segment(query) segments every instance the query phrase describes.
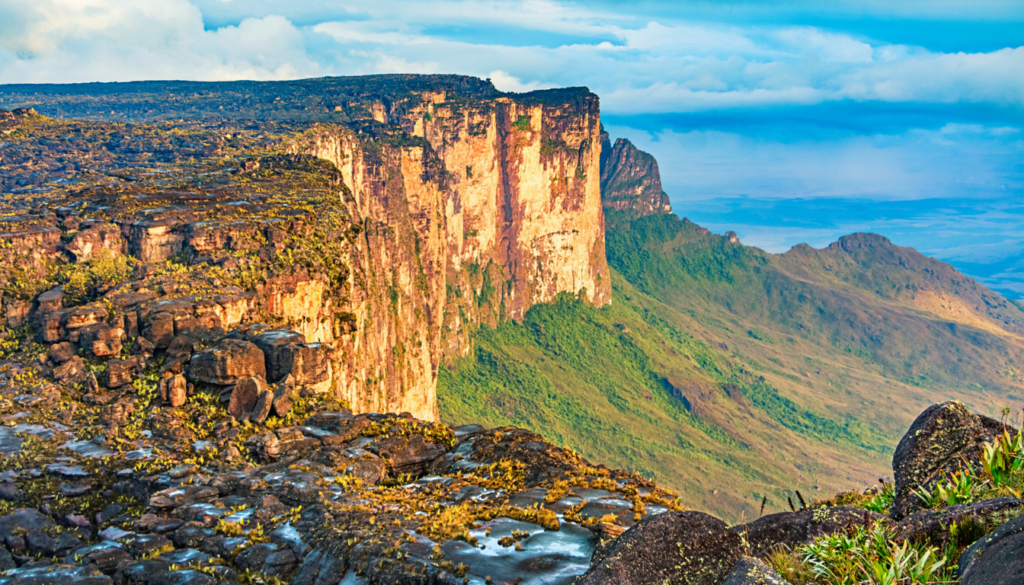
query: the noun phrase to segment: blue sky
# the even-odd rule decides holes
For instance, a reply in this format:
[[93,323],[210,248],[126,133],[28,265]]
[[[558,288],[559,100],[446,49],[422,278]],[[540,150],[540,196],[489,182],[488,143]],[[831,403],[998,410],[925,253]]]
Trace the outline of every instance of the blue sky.
[[499,88],[512,91],[584,84],[601,96],[604,121],[614,136],[626,136],[657,157],[676,212],[717,230],[735,229],[744,241],[777,253],[802,240],[819,247],[852,230],[876,231],[954,264],[1009,294],[1024,294],[1024,209],[1024,2],[999,0],[719,1],[694,2],[420,1],[139,0],[0,0],[0,82],[53,82],[152,79],[276,79],[389,72],[459,73],[491,78]]

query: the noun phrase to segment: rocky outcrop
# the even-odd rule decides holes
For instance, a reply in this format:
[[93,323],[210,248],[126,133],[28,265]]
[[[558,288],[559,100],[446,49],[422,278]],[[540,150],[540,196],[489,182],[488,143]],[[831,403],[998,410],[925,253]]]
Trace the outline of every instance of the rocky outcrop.
[[[176,144],[154,128],[142,127],[130,137],[113,126],[90,126],[86,131],[112,134],[102,145],[59,154],[72,165],[37,165],[43,181],[56,182],[79,176],[79,167],[124,180],[117,188],[98,187],[83,199],[63,191],[50,195],[47,212],[21,209],[15,201],[0,230],[8,254],[0,262],[19,269],[2,305],[11,326],[34,318],[41,343],[76,343],[88,357],[116,357],[131,339],[131,351],[169,360],[165,367],[203,384],[226,385],[254,374],[316,392],[332,392],[358,412],[408,412],[422,419],[437,419],[435,380],[440,362],[467,353],[474,328],[522,317],[529,308],[564,293],[583,296],[597,306],[610,303],[610,280],[605,257],[600,168],[602,147],[598,98],[584,88],[504,95],[484,81],[452,76],[380,76],[246,87],[253,109],[290,104],[281,115],[268,115],[261,141],[237,146],[249,130],[227,129],[218,122],[204,122],[211,105],[235,90],[229,85],[160,84],[162,104],[180,99],[192,105],[180,118],[202,125],[201,135]],[[10,114],[7,124],[36,124],[24,149],[4,149],[4,168],[25,168],[66,131],[36,113]],[[103,95],[104,109],[90,113],[51,93],[44,111],[99,118],[121,111],[143,123],[149,115],[131,105],[139,96],[118,85]],[[134,267],[132,293],[119,288],[118,315],[110,315],[87,279],[107,278],[126,261]],[[67,262],[86,266],[69,300],[66,287],[38,296],[32,281],[52,278],[54,265]],[[223,286],[223,276],[164,279],[158,292],[145,283],[160,275],[169,263],[189,267],[216,266],[243,286]],[[265,357],[211,351],[228,334],[255,346]],[[174,165],[188,157],[212,165],[200,177]],[[29,178],[4,174],[2,185],[30,189]],[[176,173],[184,186],[168,192],[159,173]],[[327,115],[308,116],[308,108],[329,96]],[[239,327],[266,324],[271,327],[237,335]],[[223,331],[200,343],[193,332]],[[131,165],[166,164],[157,173]],[[115,387],[128,379],[114,375]]]
[[607,133],[602,131],[601,170],[601,182],[602,204],[606,210],[622,212],[631,218],[672,212],[671,205],[667,194],[663,191],[657,162],[653,156],[638,149],[627,139],[618,138],[612,146]]

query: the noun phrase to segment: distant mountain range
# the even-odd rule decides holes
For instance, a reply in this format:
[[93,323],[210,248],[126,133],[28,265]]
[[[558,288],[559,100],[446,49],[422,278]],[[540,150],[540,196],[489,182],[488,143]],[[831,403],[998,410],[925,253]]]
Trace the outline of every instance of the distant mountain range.
[[496,426],[513,424],[530,428],[591,458],[651,475],[681,492],[686,504],[734,518],[757,516],[762,496],[778,510],[795,490],[815,494],[863,487],[886,475],[894,446],[913,418],[930,403],[959,399],[973,410],[996,417],[1005,406],[1017,412],[1024,404],[1024,314],[1018,306],[947,265],[874,234],[852,234],[819,251],[803,244],[780,256],[742,245],[734,234],[718,235],[669,213],[654,159],[622,139],[602,154],[602,183],[613,291],[612,306],[597,309],[566,295],[555,305],[534,306],[521,323],[507,323],[477,333],[473,355],[441,368],[438,393],[442,420],[454,423],[470,421]]

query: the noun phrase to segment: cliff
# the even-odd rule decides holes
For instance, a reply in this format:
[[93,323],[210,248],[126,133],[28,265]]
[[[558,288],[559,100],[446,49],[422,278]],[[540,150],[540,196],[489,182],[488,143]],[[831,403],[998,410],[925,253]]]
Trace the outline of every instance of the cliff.
[[601,178],[601,188],[603,205],[606,210],[623,212],[627,217],[637,217],[655,214],[671,214],[672,210],[668,196],[662,189],[658,164],[653,156],[636,148],[628,139],[618,138],[612,146],[608,134],[602,131]]
[[[278,175],[308,171],[315,185],[287,193],[304,200],[271,204],[262,189],[297,189],[296,185],[263,185],[253,193],[233,181],[200,180],[192,168],[174,167],[189,178],[173,193],[146,196],[154,206],[111,205],[88,207],[89,216],[118,226],[88,242],[148,265],[182,257],[191,268],[207,263],[224,266],[226,251],[242,257],[228,263],[233,271],[258,263],[258,278],[240,292],[253,295],[229,326],[272,322],[286,327],[325,354],[329,382],[317,381],[318,388],[330,388],[357,412],[409,412],[425,420],[437,419],[435,388],[439,362],[466,353],[473,328],[521,317],[532,305],[552,300],[560,293],[580,295],[596,305],[610,303],[610,284],[604,250],[604,220],[600,200],[600,120],[598,98],[583,88],[504,95],[482,80],[452,76],[379,76],[288,82],[93,84],[78,86],[3,86],[4,103],[31,106],[48,116],[122,120],[158,126],[90,126],[77,128],[33,115],[23,137],[44,153],[50,142],[104,128],[104,158],[81,148],[82,159],[48,165],[35,154],[34,174],[11,168],[0,179],[10,193],[64,180],[62,189],[39,188],[47,209],[62,208],[84,190],[65,188],[93,172],[112,182],[103,188],[119,193],[139,189],[161,169],[151,169],[163,147],[129,145],[143,133],[149,140],[187,125],[198,130],[192,140],[168,148],[160,165],[234,164],[242,176],[273,182]],[[36,264],[38,276],[75,251],[70,247],[78,230],[23,214],[23,222],[7,222],[19,234],[28,225],[44,224],[55,242]],[[273,226],[283,215],[302,232],[322,232],[317,241],[273,241]],[[15,321],[39,316],[38,299],[10,299],[6,304]],[[299,271],[292,260],[297,250],[318,256]],[[331,163],[339,173],[307,166],[310,155]],[[162,125],[167,117],[189,121]],[[101,157],[101,169],[87,168]],[[320,189],[316,198],[300,195]]]

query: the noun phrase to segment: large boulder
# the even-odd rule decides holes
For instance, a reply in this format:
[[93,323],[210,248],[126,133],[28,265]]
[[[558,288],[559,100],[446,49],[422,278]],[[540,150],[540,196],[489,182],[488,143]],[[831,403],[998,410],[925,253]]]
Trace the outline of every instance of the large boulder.
[[307,344],[303,334],[281,328],[262,332],[254,340],[266,357],[267,380],[274,383],[281,382],[290,375],[293,384],[300,386],[317,386],[329,381],[329,361],[325,347],[320,344]]
[[882,519],[881,515],[865,510],[839,506],[833,507],[811,507],[797,512],[787,512],[768,515],[750,523],[734,527],[731,531],[743,537],[750,547],[750,552],[755,556],[764,556],[776,545],[783,544],[792,549],[799,545],[807,543],[818,537],[844,530],[851,526],[864,525]]
[[959,469],[965,458],[976,458],[976,451],[985,434],[981,420],[973,414],[960,402],[947,402],[931,406],[918,416],[898,445],[893,456],[893,468],[896,491],[892,514],[895,519],[901,519],[923,507],[923,502],[915,492],[923,488],[931,490],[943,478],[944,472],[953,472]]
[[742,543],[739,535],[718,519],[700,512],[687,511],[683,512],[667,512],[644,520],[622,534],[606,548],[604,554],[595,554],[588,571],[577,581],[578,585],[719,585],[741,556]]
[[227,410],[229,414],[239,420],[247,418],[255,410],[259,397],[270,390],[264,378],[257,376],[240,379],[235,386],[231,393]]
[[1024,582],[1024,527],[1024,516],[1020,516],[983,537],[962,553],[959,562],[958,574],[961,585],[999,585],[1018,584]]
[[257,376],[266,378],[266,371],[263,352],[255,345],[246,341],[235,339],[225,339],[215,345],[200,352],[193,357],[189,365],[189,379],[219,385],[231,385],[243,378]]

